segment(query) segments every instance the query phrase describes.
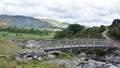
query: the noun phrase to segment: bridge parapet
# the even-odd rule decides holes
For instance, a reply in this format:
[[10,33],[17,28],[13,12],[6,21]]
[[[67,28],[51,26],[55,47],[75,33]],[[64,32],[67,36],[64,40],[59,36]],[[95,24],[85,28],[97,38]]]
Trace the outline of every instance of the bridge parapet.
[[117,47],[118,48],[120,44],[120,43],[112,40],[102,39],[80,39],[76,38],[74,39],[47,39],[41,40],[40,39],[39,44],[41,44],[42,49],[44,49],[44,51],[50,51],[57,50],[66,49],[81,48],[116,48]]
[[63,47],[69,45],[67,46],[72,45],[70,46],[79,45],[79,46],[86,45],[102,45],[113,46],[117,45],[115,46],[120,45],[114,41],[105,39],[80,39],[74,38],[76,39],[50,39],[40,40],[40,44],[42,44],[42,47],[46,48],[47,47],[52,47],[59,46]]

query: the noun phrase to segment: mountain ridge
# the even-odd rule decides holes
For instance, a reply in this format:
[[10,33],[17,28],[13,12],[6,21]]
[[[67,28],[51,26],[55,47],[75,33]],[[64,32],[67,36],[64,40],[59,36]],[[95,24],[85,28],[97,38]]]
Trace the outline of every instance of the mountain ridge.
[[19,15],[0,15],[0,23],[4,23],[13,25],[18,26],[25,26],[35,28],[46,28],[55,29],[59,29],[64,28],[65,25],[65,27],[68,26],[68,23],[59,22],[54,20],[48,19],[44,19],[40,18],[40,19],[32,17]]

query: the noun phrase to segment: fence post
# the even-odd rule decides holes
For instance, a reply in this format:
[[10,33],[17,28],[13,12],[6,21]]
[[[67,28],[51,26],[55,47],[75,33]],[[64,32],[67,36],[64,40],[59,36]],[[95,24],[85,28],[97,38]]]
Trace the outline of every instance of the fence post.
[[55,51],[56,42],[56,38],[55,40],[50,40],[55,43],[53,44],[55,45],[51,44],[52,47],[53,45],[53,50]]
[[79,38],[78,40],[79,49],[80,51],[81,40],[79,42]]
[[64,45],[67,45],[67,39],[62,39],[65,40],[65,44],[61,44],[62,46],[62,48],[60,49],[64,50]]
[[44,40],[44,46],[45,44],[44,48],[45,46],[44,50],[45,52],[46,48],[46,40]]
[[72,40],[70,40],[71,51],[72,53]]
[[96,40],[94,38],[93,43],[94,46],[96,44]]

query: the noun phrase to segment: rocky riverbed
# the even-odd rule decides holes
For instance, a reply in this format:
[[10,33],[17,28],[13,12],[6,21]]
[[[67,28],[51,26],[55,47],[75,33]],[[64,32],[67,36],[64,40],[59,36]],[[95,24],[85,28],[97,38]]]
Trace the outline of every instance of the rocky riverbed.
[[109,63],[101,62],[89,59],[90,60],[86,61],[85,62],[84,57],[81,58],[77,59],[79,58],[71,60],[65,59],[57,59],[48,61],[48,63],[54,63],[58,65],[65,65],[65,68],[120,68],[120,64],[113,65],[115,64]]
[[120,64],[120,50],[113,50],[115,51],[111,51],[114,53],[103,55],[105,56],[99,57],[93,57],[92,59],[100,61],[103,61],[107,63]]
[[[65,66],[63,68],[120,68],[120,63],[119,64],[117,59],[119,59],[119,58],[116,59],[116,57],[112,55],[112,59],[110,58],[110,56],[108,56],[108,58],[102,58],[103,57],[99,58],[99,61],[96,60],[90,59],[90,57],[87,56],[87,54],[83,52],[83,53],[81,53],[79,54],[79,57],[76,57],[72,59],[53,59],[53,58],[56,58],[56,56],[52,54],[52,52],[46,53],[44,52],[27,51],[26,52],[24,51],[24,52],[19,52],[16,54],[16,60],[22,60],[22,59],[26,59],[26,60],[38,60],[38,61],[42,61],[42,62],[39,63],[44,63],[44,62],[47,62],[47,63],[53,63],[57,65],[62,65],[62,66]],[[43,60],[45,60],[45,59],[51,59],[49,61],[43,61]],[[105,62],[102,62],[103,59]],[[113,60],[113,59],[116,59],[116,60]],[[117,56],[117,57],[119,57]],[[106,62],[106,61],[108,61]],[[117,60],[117,61],[116,61]],[[112,61],[112,62],[111,61]],[[113,61],[114,61],[114,62]]]
[[[54,63],[59,65],[61,64],[66,66],[64,67],[71,68],[120,68],[120,50],[114,50],[111,54],[107,54],[101,57],[102,56],[98,57],[100,56],[95,56],[95,54],[87,54],[84,52],[83,52],[77,55],[81,58],[77,58],[73,60],[64,59],[60,59],[52,60],[48,61],[48,63]],[[29,60],[36,60],[40,61],[46,59],[50,59],[55,58],[55,55],[54,55],[50,53],[43,52],[42,48],[41,50],[42,44],[40,46],[40,42],[33,40],[29,40],[25,42],[21,42],[15,41],[16,44],[18,44],[23,47],[25,46],[25,48],[28,48],[24,50],[26,51],[22,50],[22,52],[18,52],[14,55],[16,55],[16,60],[26,59]],[[86,57],[90,58],[86,60],[85,57]],[[38,51],[36,50],[37,48],[38,50]]]

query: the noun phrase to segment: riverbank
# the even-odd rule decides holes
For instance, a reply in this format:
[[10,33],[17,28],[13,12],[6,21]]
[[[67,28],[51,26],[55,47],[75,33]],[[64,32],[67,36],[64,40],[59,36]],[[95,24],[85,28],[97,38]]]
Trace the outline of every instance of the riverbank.
[[97,61],[90,59],[86,61],[85,58],[86,57],[80,57],[82,58],[71,59],[73,60],[63,59],[57,59],[48,61],[48,63],[54,63],[58,65],[62,65],[66,68],[120,68],[120,64],[115,64],[115,65],[111,63],[108,63]]

